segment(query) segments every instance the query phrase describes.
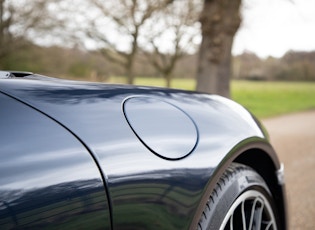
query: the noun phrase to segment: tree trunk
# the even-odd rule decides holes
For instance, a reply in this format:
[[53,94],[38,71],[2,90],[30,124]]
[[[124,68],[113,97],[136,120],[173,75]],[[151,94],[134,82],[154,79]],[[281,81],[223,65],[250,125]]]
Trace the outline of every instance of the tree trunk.
[[127,61],[127,65],[125,67],[125,71],[127,72],[125,72],[127,79],[127,84],[131,84],[130,85],[134,84],[134,80],[133,65],[133,59],[134,59],[133,57],[129,57]]
[[134,84],[134,77],[133,73],[130,73],[132,72],[127,70],[126,72],[127,80],[127,84],[132,85]]
[[166,87],[169,88],[171,87],[171,74],[169,73],[164,73],[164,78],[166,82]]
[[239,11],[241,0],[205,0],[203,10],[201,14],[200,21],[202,25],[202,42],[200,47],[197,77],[197,90],[199,91],[221,95],[226,97],[230,97],[230,86],[231,64],[231,52],[234,36],[240,24],[241,20],[239,15]]

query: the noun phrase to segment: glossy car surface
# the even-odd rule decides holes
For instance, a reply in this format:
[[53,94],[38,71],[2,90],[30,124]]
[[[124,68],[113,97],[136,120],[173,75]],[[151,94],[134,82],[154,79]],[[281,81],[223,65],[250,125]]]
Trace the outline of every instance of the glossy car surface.
[[264,179],[273,198],[279,224],[278,229],[286,229],[285,209],[285,198],[281,167],[277,157],[259,123],[249,112],[239,105],[227,99],[217,96],[179,90],[147,87],[66,81],[28,73],[14,72],[0,72],[0,223],[1,229],[25,228],[104,229],[196,229],[210,196],[219,179],[231,164],[236,162],[251,167]]

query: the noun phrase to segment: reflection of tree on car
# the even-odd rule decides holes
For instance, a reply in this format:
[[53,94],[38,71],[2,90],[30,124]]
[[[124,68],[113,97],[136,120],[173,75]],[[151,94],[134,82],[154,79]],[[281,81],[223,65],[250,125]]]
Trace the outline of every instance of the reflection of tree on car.
[[[10,229],[16,226],[27,226],[27,228],[43,228],[48,227],[52,224],[61,228],[65,228],[69,225],[75,225],[81,219],[85,219],[85,227],[95,224],[95,219],[99,219],[99,222],[104,222],[100,220],[107,217],[103,213],[107,208],[103,198],[103,187],[99,180],[91,180],[89,181],[82,181],[72,182],[54,185],[29,191],[21,190],[1,190],[0,192],[2,204],[0,206],[0,211],[1,228],[6,229]],[[88,216],[92,214],[94,216],[93,220],[89,220]],[[6,216],[5,220],[1,217]]]
[[[34,222],[41,221],[46,225],[58,222],[69,228],[85,227],[80,221],[87,223],[93,222],[94,227],[129,229],[186,229],[207,226],[224,226],[229,223],[236,227],[243,224],[266,227],[266,223],[274,229],[286,228],[286,207],[281,165],[267,138],[267,134],[258,121],[246,110],[235,102],[219,96],[181,90],[68,81],[49,78],[30,73],[0,72],[0,100],[2,108],[0,112],[0,160],[0,196],[2,200],[0,221],[9,222],[19,228],[33,227]],[[20,214],[24,208],[29,219],[28,224],[22,223]],[[242,221],[232,221],[231,217],[240,215]],[[245,211],[238,211],[243,204]],[[37,193],[36,201],[30,202]],[[76,219],[80,213],[85,217]],[[46,204],[45,208],[40,208],[40,204]],[[44,220],[42,215],[51,216]],[[38,210],[45,211],[37,215]],[[251,209],[255,213],[263,215],[253,215]],[[21,190],[20,197],[15,197]]]

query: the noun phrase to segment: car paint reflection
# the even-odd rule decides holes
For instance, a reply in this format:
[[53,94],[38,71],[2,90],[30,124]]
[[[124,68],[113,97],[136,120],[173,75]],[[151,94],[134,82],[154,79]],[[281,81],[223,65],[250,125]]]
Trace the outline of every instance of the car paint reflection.
[[[48,227],[54,224],[55,228],[88,228],[92,225],[98,228],[104,228],[104,223],[109,222],[103,212],[108,208],[104,199],[104,190],[102,183],[98,178],[93,180],[77,181],[53,185],[41,188],[33,189],[6,190],[0,189],[0,223],[1,229],[23,228],[36,229]],[[93,214],[93,218],[89,217]],[[84,222],[81,221],[84,217]]]
[[[113,228],[122,229],[188,229],[203,193],[208,184],[215,169],[228,153],[241,141],[252,137],[265,138],[258,126],[247,111],[239,107],[236,115],[228,103],[213,97],[200,94],[174,90],[153,89],[144,87],[101,85],[97,84],[59,83],[52,82],[47,85],[36,81],[28,86],[8,83],[7,87],[15,91],[16,96],[44,112],[68,128],[85,143],[89,145],[91,151],[99,162],[105,175],[112,208]],[[131,96],[147,96],[164,100],[180,108],[192,118],[199,130],[199,137],[198,144],[191,155],[176,161],[165,160],[155,155],[140,142],[131,129],[125,119],[122,109],[123,100]]]
[[0,125],[1,129],[0,148],[1,163],[0,168],[0,229],[39,229],[53,225],[57,228],[77,229],[78,227],[88,229],[92,223],[97,228],[110,228],[109,207],[102,177],[91,156],[81,143],[65,129],[47,117],[25,105],[11,98],[0,93],[1,108],[0,113]]

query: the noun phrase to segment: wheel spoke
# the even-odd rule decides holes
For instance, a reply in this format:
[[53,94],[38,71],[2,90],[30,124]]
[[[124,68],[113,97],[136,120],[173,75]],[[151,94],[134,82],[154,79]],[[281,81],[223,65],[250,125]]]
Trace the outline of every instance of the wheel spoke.
[[242,203],[242,210],[241,208],[242,212],[242,218],[243,230],[247,230],[246,222],[246,218],[245,205],[245,199]]
[[252,207],[250,220],[249,229],[253,229],[253,224],[255,227],[255,229],[259,230],[261,229],[262,219],[262,215],[264,207],[264,202],[258,197],[256,197],[253,203]]
[[266,227],[265,230],[269,230],[273,225],[273,222],[271,220]]
[[234,220],[233,221],[234,214],[232,214],[230,220],[230,230],[234,230],[234,228],[233,224]]
[[222,230],[226,228],[231,230],[235,229],[250,230],[254,229],[257,230],[276,230],[277,228],[275,222],[275,218],[271,207],[267,199],[260,193],[256,191],[248,191],[241,195],[235,202],[231,207],[226,217],[226,221],[223,221],[223,225],[221,225],[220,230]]

